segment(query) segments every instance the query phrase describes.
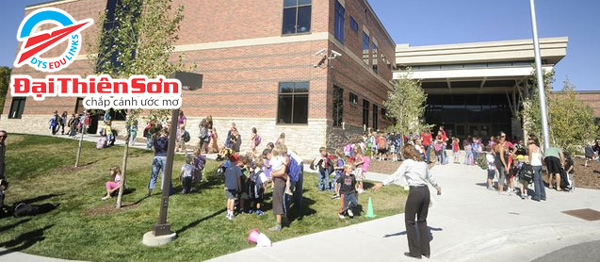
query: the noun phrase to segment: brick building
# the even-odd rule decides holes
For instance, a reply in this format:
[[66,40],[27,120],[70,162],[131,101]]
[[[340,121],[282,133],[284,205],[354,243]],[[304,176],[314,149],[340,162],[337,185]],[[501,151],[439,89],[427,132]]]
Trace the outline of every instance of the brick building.
[[[383,104],[391,85],[395,64],[395,44],[366,0],[281,0],[247,1],[175,0],[174,5],[185,5],[185,15],[174,52],[183,54],[185,63],[197,65],[195,71],[204,75],[203,89],[184,92],[182,109],[188,118],[188,129],[193,136],[192,143],[196,143],[200,118],[212,115],[222,144],[230,123],[236,122],[242,138],[242,150],[249,149],[248,139],[253,126],[257,128],[263,142],[274,141],[281,132],[287,133],[286,145],[306,157],[316,154],[320,146],[339,147],[350,138],[361,133],[368,128],[383,129],[388,125]],[[46,131],[48,119],[54,110],[70,112],[83,110],[80,98],[47,98],[43,101],[34,101],[30,98],[13,98],[9,96],[0,119],[0,126],[10,132],[37,133]],[[65,10],[77,20],[92,18],[97,22],[100,12],[114,10],[116,0],[62,0],[26,7],[25,15],[39,8],[50,6]],[[84,47],[76,61],[59,74],[92,74],[94,68]],[[45,74],[26,66],[13,69],[13,74],[26,74],[36,78],[43,78]],[[83,31],[84,41],[93,43],[99,27],[95,25]],[[65,49],[61,45],[44,56],[53,57]],[[116,126],[123,126],[123,122],[116,121]]]

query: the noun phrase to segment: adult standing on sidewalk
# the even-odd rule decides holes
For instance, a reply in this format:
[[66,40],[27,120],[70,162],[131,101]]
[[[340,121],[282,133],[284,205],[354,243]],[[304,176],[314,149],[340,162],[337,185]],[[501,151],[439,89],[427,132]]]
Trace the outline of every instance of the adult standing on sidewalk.
[[534,174],[533,178],[534,188],[534,197],[531,199],[535,201],[546,200],[545,188],[543,183],[541,170],[543,166],[542,161],[542,153],[537,137],[531,135],[528,141],[528,146],[529,162],[533,168]]
[[[420,259],[423,256],[430,258],[430,242],[427,224],[428,209],[430,202],[430,193],[427,184],[429,183],[437,189],[437,194],[441,195],[441,188],[432,177],[427,165],[413,145],[405,145],[402,149],[405,160],[397,170],[387,179],[381,183],[377,183],[374,188],[374,191],[399,179],[405,177],[410,189],[405,208],[405,225],[407,233],[409,252],[403,253],[406,256]],[[416,223],[418,226],[418,236],[415,227]],[[415,214],[417,220],[415,222]]]

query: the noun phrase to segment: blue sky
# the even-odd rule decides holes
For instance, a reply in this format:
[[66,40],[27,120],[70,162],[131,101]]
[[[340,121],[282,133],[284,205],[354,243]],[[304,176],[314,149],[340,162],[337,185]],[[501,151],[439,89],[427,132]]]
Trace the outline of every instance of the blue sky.
[[[529,0],[503,0],[499,1],[479,0],[368,0],[396,43],[408,43],[413,46],[471,42],[523,39],[532,38],[529,8]],[[556,67],[556,76],[555,89],[561,87],[566,76],[580,90],[600,90],[600,84],[593,80],[594,75],[600,75],[600,70],[597,65],[600,61],[600,0],[578,0],[574,1],[556,0],[536,0],[539,37],[554,37],[565,36],[569,37],[567,55]],[[24,6],[48,1],[44,0],[3,0],[0,16],[4,20],[0,32],[0,66],[12,66],[17,47],[16,34],[24,13]]]

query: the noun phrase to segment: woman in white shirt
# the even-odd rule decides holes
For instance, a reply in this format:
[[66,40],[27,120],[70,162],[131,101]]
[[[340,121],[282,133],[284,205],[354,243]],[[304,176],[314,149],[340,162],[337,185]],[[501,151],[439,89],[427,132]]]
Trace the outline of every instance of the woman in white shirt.
[[[404,177],[410,187],[409,195],[405,207],[405,223],[407,234],[409,248],[409,252],[403,254],[406,256],[420,259],[423,256],[429,258],[430,254],[430,248],[427,227],[427,221],[428,209],[430,201],[430,193],[427,184],[430,184],[437,189],[437,194],[441,195],[441,188],[434,180],[429,171],[426,163],[413,145],[407,144],[402,149],[405,160],[397,170],[387,179],[381,183],[377,183],[374,188],[375,192],[382,187]],[[417,236],[417,232],[414,224],[418,225],[420,240]]]
[[529,161],[533,169],[534,173],[533,181],[534,185],[534,195],[531,199],[535,201],[546,200],[545,188],[542,179],[542,172],[541,174],[543,164],[542,163],[542,151],[539,145],[538,138],[532,135],[528,140]]

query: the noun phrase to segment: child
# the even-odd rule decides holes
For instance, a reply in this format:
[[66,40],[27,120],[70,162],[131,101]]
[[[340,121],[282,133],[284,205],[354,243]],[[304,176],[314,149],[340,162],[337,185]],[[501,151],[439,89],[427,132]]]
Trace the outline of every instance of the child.
[[234,219],[234,212],[235,200],[238,194],[241,190],[241,178],[243,175],[240,167],[242,163],[238,158],[238,161],[233,163],[226,169],[224,174],[225,178],[225,187],[227,202],[227,213],[226,218],[230,220]]
[[273,183],[271,176],[271,168],[270,161],[272,157],[272,149],[267,148],[263,150],[263,154],[262,155],[263,159],[262,164],[262,169],[263,173],[261,179],[262,184],[263,182],[263,188],[268,188],[268,184],[270,184],[270,187],[273,188]]
[[130,138],[129,145],[133,146],[134,144],[135,146],[135,140],[137,135],[138,125],[138,120],[134,120],[133,124],[131,125],[129,130],[130,134]]
[[119,167],[119,166],[114,165],[116,166],[111,167],[110,171],[111,179],[113,181],[107,181],[105,185],[106,187],[106,192],[107,192],[106,196],[102,198],[103,201],[109,199],[114,192],[120,188],[121,175],[121,171]]
[[250,197],[249,193],[248,182],[250,174],[251,159],[244,156],[240,157],[240,161],[242,161],[242,165],[240,166],[242,173],[240,180],[241,184],[240,185],[239,198],[238,196],[239,201],[238,206],[239,204],[239,209],[238,209],[240,213],[247,213],[246,203],[249,203]]
[[594,158],[594,151],[591,144],[589,144],[584,148],[585,154],[585,167],[588,167],[588,162]]
[[[270,163],[271,167],[271,172],[276,172],[281,170],[281,169],[286,167],[285,164],[285,158],[281,152],[279,148],[274,148],[271,152],[272,157],[269,163]],[[291,182],[289,176],[286,179],[286,185],[285,194],[292,195],[294,195],[293,194],[290,188],[291,186]]]
[[345,219],[344,214],[347,213],[350,218],[353,218],[354,216],[352,209],[358,205],[358,200],[356,194],[356,190],[357,182],[355,177],[352,173],[352,167],[349,163],[343,166],[343,176],[338,177],[337,183],[340,183],[341,207],[338,213],[338,217],[341,219]]
[[363,183],[364,178],[365,180],[365,175],[369,168],[371,159],[367,156],[363,156],[361,151],[357,150],[356,155],[355,170],[356,176],[355,176],[358,186],[357,192],[360,194],[364,192]]
[[192,187],[192,191],[195,191],[197,187],[198,188],[199,188],[199,184],[202,180],[202,173],[206,162],[206,158],[202,153],[202,148],[197,148],[194,152],[195,157],[193,162],[194,170],[193,178],[192,180],[196,187]]
[[325,190],[328,191],[332,190],[331,189],[329,181],[329,178],[331,170],[333,170],[332,165],[325,147],[321,147],[319,150],[320,154],[319,160],[317,161],[318,171],[319,169],[318,191],[321,192]]
[[396,162],[397,161],[396,146],[394,142],[393,141],[390,145],[390,152],[392,155],[392,162]]
[[339,178],[343,175],[344,162],[343,158],[344,156],[344,152],[343,154],[342,150],[338,149],[336,152],[337,157],[336,161],[336,165],[334,169],[335,171],[335,176],[333,181],[334,183],[334,191],[335,191],[332,197],[332,199],[338,199],[340,198],[340,194],[339,190],[341,185],[337,182]]
[[495,149],[492,147],[486,155],[487,165],[488,163],[487,174],[487,189],[490,190],[494,190],[493,187],[493,180],[495,176],[496,172],[495,162],[495,158],[494,153],[495,155]]
[[187,194],[191,192],[191,187],[193,174],[195,168],[193,164],[193,159],[192,155],[188,154],[186,154],[185,160],[185,164],[182,166],[180,175],[180,179],[182,183],[182,189],[181,194]]
[[[453,152],[454,160],[453,162],[456,164],[460,163],[459,159],[460,151],[459,153],[460,147],[459,145],[460,141],[457,137],[454,137],[453,140],[452,144],[452,148]],[[487,156],[486,157],[487,159]]]
[[248,183],[247,183],[250,202],[249,213],[255,213],[259,216],[265,213],[261,210],[261,206],[264,200],[264,189],[263,184],[261,180],[263,173],[263,171],[258,167],[262,166],[262,161],[258,159],[258,161],[250,166],[250,174],[248,178]]
[[568,187],[564,188],[568,191],[570,191],[574,190],[574,181],[573,177],[574,173],[574,163],[568,151],[564,151],[565,164],[564,169],[566,174],[566,178],[568,182]]

